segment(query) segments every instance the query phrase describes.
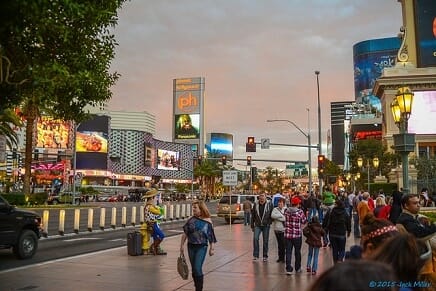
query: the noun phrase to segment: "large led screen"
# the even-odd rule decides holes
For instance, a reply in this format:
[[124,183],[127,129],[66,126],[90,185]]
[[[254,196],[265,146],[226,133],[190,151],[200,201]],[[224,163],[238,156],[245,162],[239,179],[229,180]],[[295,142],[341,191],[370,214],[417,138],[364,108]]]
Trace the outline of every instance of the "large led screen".
[[418,67],[436,67],[436,4],[434,0],[414,0],[415,6],[416,40],[416,44],[418,56]]
[[210,133],[210,138],[208,135],[208,143],[206,146],[207,151],[213,154],[224,155],[228,157],[228,158],[232,158],[233,156],[233,137],[231,134],[223,133]]
[[37,123],[37,141],[36,148],[51,148],[64,149],[68,148],[70,127],[70,122],[66,121],[58,120],[43,115]]
[[175,115],[175,139],[198,139],[200,136],[200,114],[178,114],[180,115]]
[[87,152],[108,153],[108,141],[106,135],[100,132],[90,131],[81,131],[76,133],[76,152]]
[[178,152],[162,149],[158,149],[157,152],[158,157],[158,161],[157,168],[163,170],[178,170],[180,166],[180,153]]
[[414,92],[414,97],[412,107],[412,112],[408,124],[408,128],[409,132],[419,134],[436,134],[436,91],[422,91],[420,92]]

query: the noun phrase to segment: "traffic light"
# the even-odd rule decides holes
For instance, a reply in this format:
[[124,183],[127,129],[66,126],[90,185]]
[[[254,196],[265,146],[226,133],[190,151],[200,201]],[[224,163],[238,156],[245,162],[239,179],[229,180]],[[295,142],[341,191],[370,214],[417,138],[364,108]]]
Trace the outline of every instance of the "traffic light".
[[256,147],[255,138],[253,137],[248,137],[248,139],[246,145],[246,152],[256,152]]
[[247,166],[251,166],[251,162],[252,160],[251,156],[247,156]]
[[202,164],[202,160],[203,158],[200,154],[197,158],[198,165],[201,165]]
[[223,167],[224,166],[226,165],[227,160],[226,156],[222,156],[221,159]]
[[33,160],[38,161],[39,159],[39,151],[38,150],[34,150],[33,156]]
[[325,156],[323,155],[318,155],[318,173],[319,177],[323,178],[322,177],[324,176],[325,164]]

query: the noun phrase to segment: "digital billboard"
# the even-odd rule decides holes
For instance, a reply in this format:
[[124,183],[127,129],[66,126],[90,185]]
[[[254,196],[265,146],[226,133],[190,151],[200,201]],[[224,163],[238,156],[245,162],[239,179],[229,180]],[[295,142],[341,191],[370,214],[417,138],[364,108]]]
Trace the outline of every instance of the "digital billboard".
[[47,116],[42,116],[37,123],[37,141],[36,148],[43,148],[64,149],[68,148],[69,140],[70,128],[71,126],[69,121],[57,120]]
[[101,132],[89,131],[77,131],[76,136],[76,152],[89,152],[108,153],[108,140],[107,135]]
[[436,6],[434,0],[415,0],[415,21],[416,43],[418,67],[436,67]]
[[423,134],[436,134],[436,91],[420,91],[418,92],[414,92],[413,104],[412,105],[412,111],[408,123],[408,129],[410,133]]
[[178,152],[162,149],[158,149],[157,152],[158,161],[157,168],[163,170],[178,170],[180,166],[180,153]]
[[175,115],[175,129],[174,131],[175,135],[174,139],[198,139],[200,136],[200,114],[181,114],[179,115]]
[[379,98],[372,94],[372,89],[376,81],[381,75],[384,68],[391,67],[395,65],[398,50],[400,46],[400,41],[398,37],[391,37],[393,38],[388,38],[369,40],[358,43],[353,46],[354,77],[355,99],[358,103],[369,104],[381,112],[381,104]]
[[228,158],[233,158],[233,136],[232,134],[224,133],[209,133],[208,136],[206,148],[209,153],[217,154],[220,155],[224,155]]

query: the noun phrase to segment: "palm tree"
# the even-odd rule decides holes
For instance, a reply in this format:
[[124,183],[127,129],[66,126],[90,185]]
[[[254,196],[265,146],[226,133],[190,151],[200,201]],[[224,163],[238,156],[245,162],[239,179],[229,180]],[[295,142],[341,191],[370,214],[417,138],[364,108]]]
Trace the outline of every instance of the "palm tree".
[[16,127],[21,127],[22,123],[20,119],[15,113],[13,110],[9,109],[3,109],[0,113],[0,136],[4,136],[5,138],[7,147],[11,149],[15,147],[17,145],[18,141],[18,137],[16,131],[13,129]]

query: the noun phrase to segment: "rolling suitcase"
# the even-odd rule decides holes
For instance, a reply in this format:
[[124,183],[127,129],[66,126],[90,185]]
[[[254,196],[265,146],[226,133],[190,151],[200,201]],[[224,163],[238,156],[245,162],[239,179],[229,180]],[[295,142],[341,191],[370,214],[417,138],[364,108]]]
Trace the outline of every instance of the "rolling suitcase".
[[127,247],[128,255],[134,256],[143,255],[143,251],[142,248],[143,240],[142,235],[139,231],[135,231],[133,232],[129,232],[127,235]]

